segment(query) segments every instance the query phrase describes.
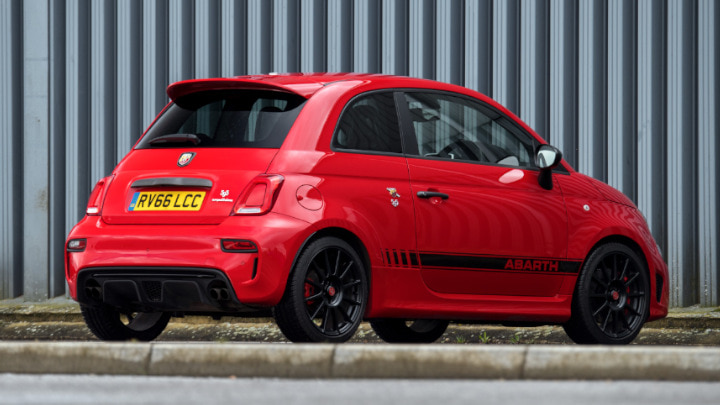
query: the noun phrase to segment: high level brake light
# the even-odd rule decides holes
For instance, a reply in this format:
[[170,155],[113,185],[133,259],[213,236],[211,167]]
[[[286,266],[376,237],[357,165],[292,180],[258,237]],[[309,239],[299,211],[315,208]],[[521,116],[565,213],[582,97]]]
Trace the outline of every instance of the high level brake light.
[[236,202],[232,211],[231,215],[261,215],[270,211],[277,197],[280,188],[284,180],[283,176],[275,174],[261,174],[256,177],[249,183]]
[[90,216],[95,216],[100,215],[100,213],[102,206],[106,189],[112,179],[112,176],[108,176],[98,181],[92,191],[89,198],[86,210],[86,214]]

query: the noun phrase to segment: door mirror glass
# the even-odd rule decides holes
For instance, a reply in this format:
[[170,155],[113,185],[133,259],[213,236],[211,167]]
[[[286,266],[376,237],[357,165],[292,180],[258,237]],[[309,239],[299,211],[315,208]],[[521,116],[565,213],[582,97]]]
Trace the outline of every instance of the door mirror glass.
[[550,145],[544,144],[539,147],[536,154],[536,166],[542,170],[546,170],[551,169],[559,165],[562,158],[562,153],[556,148]]

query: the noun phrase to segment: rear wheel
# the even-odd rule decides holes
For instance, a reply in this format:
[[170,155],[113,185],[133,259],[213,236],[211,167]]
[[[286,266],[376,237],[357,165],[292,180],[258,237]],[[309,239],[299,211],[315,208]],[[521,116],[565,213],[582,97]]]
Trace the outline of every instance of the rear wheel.
[[588,257],[579,277],[573,298],[571,319],[564,325],[565,331],[574,342],[584,344],[628,344],[637,336],[649,314],[650,287],[646,268],[636,253],[625,245],[617,243],[609,243],[599,247]]
[[143,312],[129,312],[123,313],[113,308],[105,306],[97,307],[93,307],[81,305],[81,311],[86,324],[96,337],[102,340],[111,341],[137,340],[142,341],[150,341],[155,339],[163,332],[169,321],[170,317],[170,313],[156,312],[151,313]]
[[370,322],[371,325],[376,334],[383,340],[389,343],[430,343],[434,342],[442,336],[448,327],[449,322],[442,320],[417,320],[407,321],[403,319],[377,319]]
[[274,312],[277,324],[285,336],[293,342],[345,342],[353,336],[362,320],[365,312],[367,297],[367,275],[359,255],[346,241],[333,237],[324,237],[309,244],[300,255],[291,274],[286,291],[280,303],[275,307]]

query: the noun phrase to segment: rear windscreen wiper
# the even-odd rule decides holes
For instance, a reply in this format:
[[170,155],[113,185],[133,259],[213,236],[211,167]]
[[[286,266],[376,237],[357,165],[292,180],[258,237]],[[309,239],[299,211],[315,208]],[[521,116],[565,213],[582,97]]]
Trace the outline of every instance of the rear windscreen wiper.
[[197,145],[201,143],[201,138],[195,134],[188,133],[186,134],[169,134],[158,137],[153,139],[149,141],[149,144],[155,146],[160,146],[180,144],[185,144],[189,143],[193,145]]

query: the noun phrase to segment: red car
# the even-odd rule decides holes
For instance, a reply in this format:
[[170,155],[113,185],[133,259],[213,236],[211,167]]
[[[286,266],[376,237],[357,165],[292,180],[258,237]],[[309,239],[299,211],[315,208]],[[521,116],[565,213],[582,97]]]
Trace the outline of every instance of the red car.
[[343,342],[353,336],[360,322],[367,319],[380,337],[389,342],[432,342],[443,334],[449,321],[478,321],[508,324],[562,324],[570,337],[578,343],[625,344],[634,339],[645,322],[666,316],[668,307],[668,269],[641,213],[626,196],[605,184],[574,171],[554,148],[513,114],[483,94],[458,86],[414,78],[359,74],[290,74],[182,81],[167,87],[171,101],[110,176],[99,181],[91,194],[85,216],[70,232],[66,247],[66,274],[72,296],[80,303],[85,320],[95,335],[104,340],[153,339],[163,331],[170,317],[187,314],[232,315],[271,309],[283,334],[294,342]]

